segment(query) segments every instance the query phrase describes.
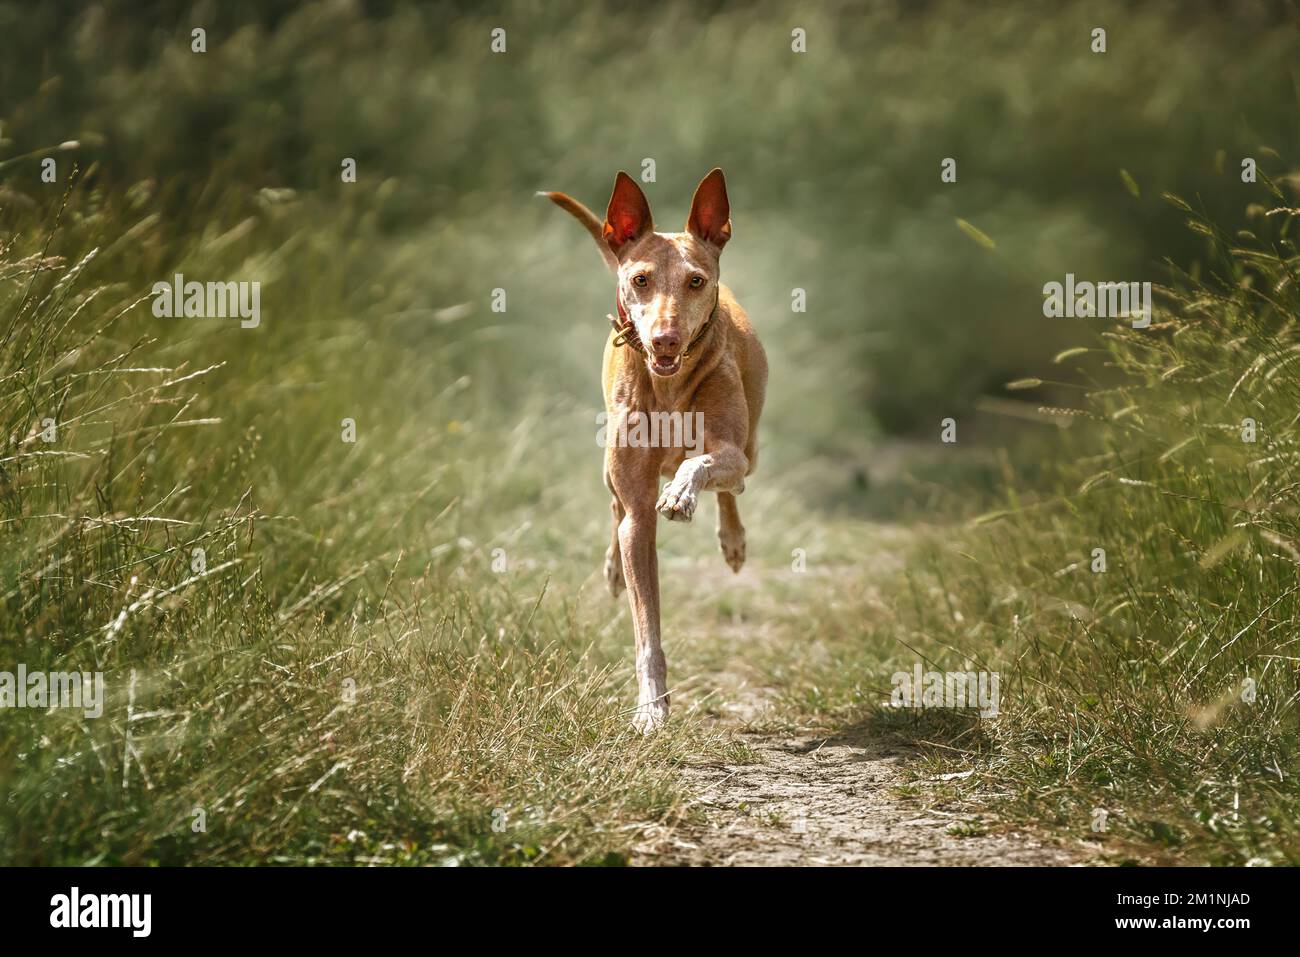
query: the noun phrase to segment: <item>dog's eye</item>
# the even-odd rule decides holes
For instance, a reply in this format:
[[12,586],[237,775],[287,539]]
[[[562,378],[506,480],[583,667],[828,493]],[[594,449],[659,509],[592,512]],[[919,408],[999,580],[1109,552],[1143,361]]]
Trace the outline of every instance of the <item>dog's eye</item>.
[[633,284],[638,287],[644,287],[648,284],[648,280],[645,274],[637,274],[632,279]]
[[699,289],[706,283],[704,277],[697,275],[691,277],[689,284],[691,288]]

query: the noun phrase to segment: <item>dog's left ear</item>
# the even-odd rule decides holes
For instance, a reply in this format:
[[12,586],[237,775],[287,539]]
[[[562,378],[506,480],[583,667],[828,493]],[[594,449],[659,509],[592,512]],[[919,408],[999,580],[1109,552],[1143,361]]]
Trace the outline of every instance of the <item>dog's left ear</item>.
[[697,238],[709,242],[721,249],[731,237],[730,213],[724,175],[720,168],[714,168],[701,182],[695,192],[686,228],[688,232]]

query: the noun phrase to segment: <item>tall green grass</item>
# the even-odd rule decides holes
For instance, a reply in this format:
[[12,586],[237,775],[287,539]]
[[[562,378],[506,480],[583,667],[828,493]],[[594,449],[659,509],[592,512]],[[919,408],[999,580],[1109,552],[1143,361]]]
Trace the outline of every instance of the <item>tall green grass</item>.
[[[346,224],[322,223],[309,240],[248,247],[248,233],[274,230],[285,205],[250,210],[257,228],[177,243],[148,211],[103,204],[73,189],[59,221],[15,232],[0,256],[0,635],[4,670],[104,672],[108,689],[103,718],[64,709],[0,711],[0,859],[9,863],[502,862],[623,862],[639,827],[670,814],[680,797],[668,769],[684,755],[727,746],[691,725],[646,742],[630,731],[627,643],[616,621],[579,612],[578,599],[596,568],[608,521],[597,474],[574,494],[547,479],[571,479],[576,447],[595,455],[594,420],[568,404],[521,404],[510,433],[481,428],[483,385],[372,348],[383,310],[349,316],[346,291],[313,265],[323,250],[348,249]],[[285,276],[263,302],[263,325],[246,331],[233,319],[155,319],[135,277],[152,269],[204,278]],[[391,335],[438,319],[389,317]],[[342,441],[342,418],[358,422],[355,446]],[[569,526],[537,523],[539,509]]]
[[[1062,352],[1051,375],[1073,383],[1079,399],[1070,407],[1043,407],[1041,414],[1068,425],[1057,436],[1004,452],[1001,506],[975,518],[963,531],[931,530],[893,588],[847,605],[820,625],[828,645],[791,684],[791,700],[805,711],[851,721],[864,719],[932,749],[937,760],[979,771],[964,784],[967,795],[996,794],[1001,811],[1144,860],[1280,863],[1300,862],[1300,577],[1300,510],[1296,505],[1300,392],[1294,368],[1300,349],[1300,210],[1293,208],[1295,176],[1287,196],[1274,184],[1273,204],[1252,206],[1243,229],[1225,234],[1181,198],[1166,196],[1205,244],[1205,267],[1160,290],[1156,320],[1149,329],[1107,328],[1092,343]],[[980,722],[882,709],[893,670],[909,670],[920,659],[942,670],[989,669],[1002,676],[1000,715]]]

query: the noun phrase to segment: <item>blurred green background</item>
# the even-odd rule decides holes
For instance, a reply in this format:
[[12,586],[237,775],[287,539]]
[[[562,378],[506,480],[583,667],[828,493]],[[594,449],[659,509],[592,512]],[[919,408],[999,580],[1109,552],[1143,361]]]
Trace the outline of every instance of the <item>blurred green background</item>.
[[[658,182],[645,186],[661,228],[680,228],[694,183],[715,164],[727,170],[735,232],[723,269],[768,344],[773,366],[765,442],[779,465],[816,453],[856,462],[879,432],[931,435],[941,417],[967,413],[976,397],[1035,370],[1056,350],[1087,335],[1080,323],[1042,318],[1041,285],[1070,271],[1082,278],[1162,279],[1165,255],[1189,263],[1202,249],[1159,194],[1167,190],[1201,203],[1208,215],[1237,214],[1252,194],[1238,177],[1241,156],[1296,155],[1296,35],[1286,7],[1264,3],[918,4],[678,3],[647,12],[629,4],[200,3],[192,5],[109,3],[89,5],[0,5],[0,110],[7,153],[78,139],[84,189],[107,196],[147,190],[162,233],[217,236],[249,223],[223,246],[234,273],[263,251],[299,274],[265,288],[269,339],[303,289],[351,317],[365,317],[372,349],[394,346],[435,375],[492,382],[482,400],[511,406],[536,390],[598,405],[596,374],[611,283],[584,233],[532,193],[561,188],[602,210],[615,172],[655,159]],[[7,168],[4,195],[48,204],[59,190],[34,183],[35,159],[22,176]],[[172,268],[175,242],[160,243],[138,261],[141,282]],[[322,228],[338,237],[300,260],[284,252]],[[964,218],[997,243],[988,250],[955,225]],[[266,190],[293,190],[291,208],[270,208]],[[340,183],[341,158],[358,160],[359,182]],[[494,287],[509,292],[504,316],[487,310]],[[206,28],[208,53],[190,52],[190,29]],[[791,313],[791,289],[807,289],[808,313]],[[1108,28],[1106,53],[1091,53],[1091,29]],[[940,182],[942,158],[957,159],[957,183]],[[506,53],[489,51],[491,29],[507,30]],[[807,30],[807,53],[792,53],[790,31]]]

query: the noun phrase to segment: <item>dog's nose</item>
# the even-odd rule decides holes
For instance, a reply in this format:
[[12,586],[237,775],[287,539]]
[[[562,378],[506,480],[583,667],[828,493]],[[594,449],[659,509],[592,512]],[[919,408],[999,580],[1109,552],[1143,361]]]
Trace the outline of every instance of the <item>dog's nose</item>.
[[660,332],[652,333],[651,344],[656,353],[669,354],[676,352],[680,344],[680,337],[673,329]]

